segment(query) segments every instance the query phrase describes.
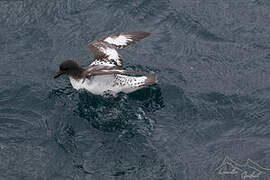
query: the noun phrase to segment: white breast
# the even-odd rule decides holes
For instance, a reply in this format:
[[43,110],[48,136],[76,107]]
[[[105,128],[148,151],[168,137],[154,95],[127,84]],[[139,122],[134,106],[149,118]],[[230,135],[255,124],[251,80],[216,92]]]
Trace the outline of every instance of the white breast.
[[70,82],[74,89],[79,90],[79,89],[83,89],[84,87],[82,83],[83,80],[77,80],[69,76]]
[[[105,93],[103,92],[109,91],[113,91],[112,87],[114,78],[114,75],[103,75],[99,76],[95,76],[89,79],[85,79],[84,83],[83,80],[77,80],[69,76],[72,87],[77,90],[81,89],[84,89],[96,95],[101,95]],[[117,92],[111,92],[114,94],[119,93]]]

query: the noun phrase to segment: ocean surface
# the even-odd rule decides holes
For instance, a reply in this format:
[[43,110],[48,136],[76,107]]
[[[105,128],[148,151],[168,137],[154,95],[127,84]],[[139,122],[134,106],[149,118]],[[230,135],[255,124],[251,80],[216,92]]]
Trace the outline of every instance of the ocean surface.
[[[270,0],[138,0],[134,1],[124,0],[0,0],[0,180],[7,180],[232,180],[270,180],[270,175]],[[93,95],[87,92],[74,90],[66,77],[52,79],[62,60],[73,59],[85,67],[93,60],[86,46],[91,41],[112,33],[137,30],[150,32],[151,36],[121,51],[124,67],[130,70],[155,74],[159,80],[158,84],[142,89],[129,95],[120,94],[115,104],[109,108],[113,98],[109,96],[103,97]]]

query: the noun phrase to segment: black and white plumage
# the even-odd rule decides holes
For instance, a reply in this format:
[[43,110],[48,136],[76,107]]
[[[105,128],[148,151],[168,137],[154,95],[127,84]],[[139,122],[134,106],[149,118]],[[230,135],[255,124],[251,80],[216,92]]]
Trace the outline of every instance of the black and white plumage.
[[69,60],[62,62],[60,66],[60,70],[55,77],[56,78],[63,74],[67,74],[73,87],[78,90],[79,89],[85,89],[94,94],[98,95],[102,95],[107,92],[115,95],[120,92],[129,93],[142,88],[146,86],[157,82],[156,78],[152,75],[141,73],[123,70],[122,58],[120,54],[119,55],[119,50],[144,38],[151,34],[146,32],[140,31],[135,32],[126,32],[114,34],[94,41],[88,44],[88,48],[93,56],[93,62],[89,66],[84,68],[79,66],[75,61]]
[[98,40],[96,40],[88,44],[88,47],[93,55],[94,59],[94,61],[90,64],[93,65],[100,65],[100,64],[111,67],[114,66],[122,67],[122,58],[117,49],[121,49],[142,39],[150,35],[150,33],[139,31],[136,32],[126,32],[114,34],[107,37],[102,38]]

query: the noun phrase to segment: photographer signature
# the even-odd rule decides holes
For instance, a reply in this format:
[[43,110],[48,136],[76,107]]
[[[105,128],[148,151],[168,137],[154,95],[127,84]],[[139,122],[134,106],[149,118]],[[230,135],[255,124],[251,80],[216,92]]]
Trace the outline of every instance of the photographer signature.
[[220,166],[216,169],[219,175],[240,175],[241,179],[244,180],[247,178],[256,178],[260,176],[268,171],[270,171],[270,169],[265,168],[261,166],[253,161],[249,159],[247,160],[245,164],[240,164],[234,161],[227,156],[226,156]]

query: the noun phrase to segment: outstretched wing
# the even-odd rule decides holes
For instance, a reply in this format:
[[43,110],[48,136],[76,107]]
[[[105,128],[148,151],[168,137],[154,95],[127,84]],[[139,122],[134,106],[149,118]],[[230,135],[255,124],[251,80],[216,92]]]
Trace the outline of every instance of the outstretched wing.
[[89,65],[92,66],[98,66],[98,65],[110,67],[116,67],[114,66],[122,67],[122,60],[121,56],[115,47],[109,44],[99,40],[96,40],[89,44],[88,43],[88,47],[93,56],[93,62]]
[[150,35],[150,33],[145,32],[141,31],[138,31],[134,32],[126,32],[114,34],[107,37],[104,37],[98,40],[96,40],[88,44],[88,47],[93,56],[94,61],[92,62],[90,66],[104,66],[105,69],[111,69],[118,68],[116,69],[122,68],[122,58],[118,51],[118,49],[120,49],[126,47],[127,45],[135,43],[135,42],[144,38]]
[[102,39],[103,41],[115,46],[116,48],[120,49],[125,47],[131,44],[135,43],[135,42],[145,38],[146,37],[150,35],[150,33],[145,32],[141,31],[137,31],[135,32],[125,32],[114,34],[105,38]]

